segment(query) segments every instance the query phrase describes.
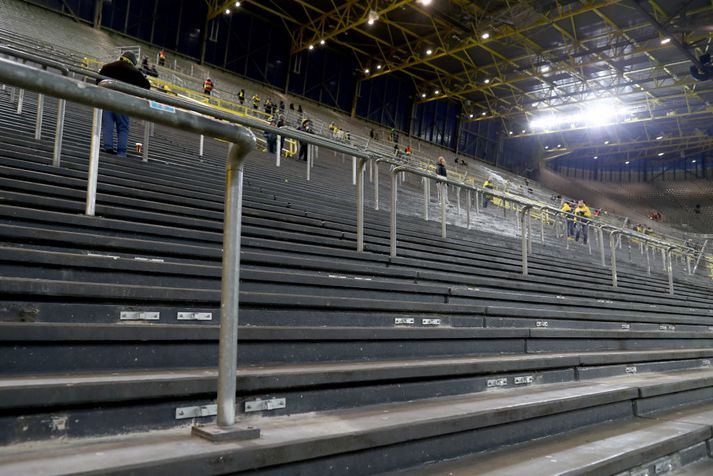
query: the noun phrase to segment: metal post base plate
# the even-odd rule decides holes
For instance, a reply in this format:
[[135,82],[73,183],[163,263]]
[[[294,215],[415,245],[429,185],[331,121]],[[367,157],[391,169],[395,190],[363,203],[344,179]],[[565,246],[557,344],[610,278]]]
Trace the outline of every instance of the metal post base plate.
[[191,434],[194,436],[200,437],[215,443],[220,442],[239,440],[245,440],[256,439],[260,437],[260,429],[253,427],[246,427],[235,425],[220,427],[216,425],[205,425],[203,426],[193,426]]

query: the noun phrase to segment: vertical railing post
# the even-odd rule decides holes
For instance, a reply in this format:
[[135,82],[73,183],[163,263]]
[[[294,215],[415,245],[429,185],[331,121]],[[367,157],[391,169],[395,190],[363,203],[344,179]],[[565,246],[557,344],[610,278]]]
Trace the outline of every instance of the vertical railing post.
[[96,196],[99,156],[100,140],[102,117],[102,110],[98,108],[93,108],[92,133],[90,149],[90,155],[88,171],[86,198],[85,214],[91,216],[95,216]]
[[356,218],[357,238],[357,251],[361,253],[364,249],[364,177],[365,173],[366,159],[360,158],[358,164],[356,194],[356,198],[357,214]]
[[66,101],[63,99],[58,99],[58,106],[57,119],[55,131],[55,136],[52,165],[56,167],[60,166],[62,146],[63,144],[64,119],[65,115]]
[[373,161],[374,175],[374,192],[375,210],[379,210],[379,177],[378,160]]
[[44,94],[38,94],[37,101],[36,114],[35,129],[35,133],[34,137],[36,141],[41,139],[43,122],[44,106],[45,97]]
[[461,207],[461,201],[460,199],[461,189],[459,186],[456,191],[457,205],[457,212],[458,216],[460,215]]
[[476,190],[475,195],[475,208],[476,214],[479,214],[480,212],[480,195],[479,191]]
[[521,254],[522,272],[523,276],[528,276],[528,234],[527,217],[529,216],[530,206],[524,206],[521,213],[520,222],[521,244]]
[[204,154],[204,144],[205,138],[204,140],[204,135],[200,135],[199,142],[199,157],[201,157],[202,158]]
[[527,228],[528,240],[528,254],[532,255],[532,236],[531,215],[531,210],[528,210],[526,224]]
[[601,266],[606,267],[605,255],[604,234],[603,227],[602,229],[600,226],[599,231],[599,240],[598,238],[600,250]]
[[151,123],[145,120],[144,123],[144,131],[142,149],[142,162],[148,162],[149,158],[150,137]]
[[430,196],[429,177],[423,177],[424,191],[424,220],[428,221],[429,219]]
[[541,209],[540,214],[540,231],[541,245],[545,246],[545,232],[544,234],[545,227],[545,223],[546,213],[545,209]]
[[470,229],[471,216],[472,196],[471,191],[469,188],[466,192],[466,219],[467,225],[466,229]]
[[356,185],[357,181],[357,158],[353,156],[352,157],[352,179],[353,185]]
[[251,427],[243,428],[236,427],[236,383],[238,347],[241,229],[243,180],[243,167],[245,158],[251,147],[231,143],[226,166],[226,175],[221,293],[221,308],[219,338],[219,349],[216,428],[193,426],[193,433],[214,441],[229,439],[252,439],[260,436],[260,429]]
[[18,95],[18,101],[16,113],[20,116],[22,114],[24,98],[24,89],[20,89]]
[[612,286],[616,288],[618,285],[617,273],[616,252],[617,245],[616,236],[616,231],[612,231],[610,234],[610,246],[611,262],[612,282]]
[[309,144],[305,144],[305,147],[307,147],[306,168],[306,180],[309,181],[311,180],[311,162],[312,146]]
[[398,190],[397,172],[391,172],[391,198],[390,221],[390,256],[395,257],[397,253],[397,188]]
[[281,154],[282,148],[282,140],[280,135],[276,135],[276,167],[280,167]]
[[441,218],[441,238],[446,238],[446,205],[447,183],[438,183],[440,190],[440,208],[441,214],[440,212]]
[[672,261],[672,249],[674,248],[670,248],[666,251],[667,259],[667,268],[668,280],[669,294],[672,295],[674,294],[673,270]]
[[647,272],[647,276],[651,276],[651,268],[649,252],[649,247],[647,244],[644,248],[644,251],[646,260]]

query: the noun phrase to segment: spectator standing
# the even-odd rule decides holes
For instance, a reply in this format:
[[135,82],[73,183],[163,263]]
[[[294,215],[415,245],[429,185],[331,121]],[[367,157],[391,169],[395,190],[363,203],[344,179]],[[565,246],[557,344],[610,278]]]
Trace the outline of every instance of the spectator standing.
[[240,104],[240,105],[244,105],[245,99],[245,89],[240,89],[239,93],[238,94],[238,100]]
[[582,237],[582,241],[586,246],[588,239],[588,226],[590,219],[592,215],[590,210],[583,200],[579,200],[577,206],[574,211],[575,219],[577,226],[575,237],[575,241],[579,241],[580,233]]
[[[300,148],[299,152],[298,159],[299,160],[307,161],[308,148],[308,144],[306,142],[300,141]],[[308,133],[314,134],[314,131],[312,129],[312,122],[308,119],[304,119],[301,124],[301,125],[297,130]]]
[[[102,134],[103,150],[108,153],[115,154],[121,157],[126,157],[129,126],[130,121],[128,116],[104,109],[102,116]],[[99,72],[100,75],[146,89],[150,89],[151,86],[149,82],[140,71],[136,69],[137,59],[133,52],[127,51],[122,54],[119,60],[104,65]],[[114,150],[114,128],[116,128],[117,134],[117,148]],[[97,79],[97,85],[102,79]]]
[[[268,131],[264,131],[264,135],[266,140],[267,148],[268,152],[272,154],[276,153],[277,147],[277,134],[273,132]],[[269,126],[277,127],[277,123],[274,119],[269,122]]]
[[253,109],[257,110],[259,108],[260,102],[260,98],[258,94],[254,94],[251,99],[253,107]]
[[[436,170],[436,174],[440,177],[447,178],[446,162],[444,157],[440,156],[437,163]],[[450,203],[448,202],[448,193],[447,184],[438,180],[437,185],[437,189],[439,202],[440,202],[442,194],[445,194],[445,200],[446,204]]]
[[164,50],[162,48],[159,53],[159,57],[158,62],[159,66],[165,66],[166,56],[166,54]]
[[213,88],[214,90],[214,85],[213,81],[209,78],[208,78],[204,81],[203,86],[204,90],[204,94],[209,95],[211,95]]
[[272,109],[273,105],[271,99],[272,98],[267,98],[263,106],[264,110],[264,112],[268,114],[272,114]]
[[574,230],[574,222],[572,214],[572,208],[568,202],[565,200],[561,208],[561,211],[564,217],[566,226],[565,231],[567,241],[568,240],[573,240]]
[[284,114],[285,110],[285,104],[283,100],[280,100],[279,103],[279,110],[280,114]]
[[[488,177],[484,182],[482,187],[485,189],[491,189],[491,191],[494,187],[492,180],[492,177]],[[483,208],[487,208],[488,204],[492,199],[492,195],[483,193],[483,202],[482,204]]]

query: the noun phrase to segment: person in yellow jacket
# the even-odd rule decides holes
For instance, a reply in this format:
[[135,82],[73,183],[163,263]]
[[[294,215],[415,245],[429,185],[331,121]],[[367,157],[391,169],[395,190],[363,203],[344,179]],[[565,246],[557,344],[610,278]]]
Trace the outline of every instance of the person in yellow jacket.
[[[493,189],[494,187],[492,181],[492,177],[488,177],[484,182],[482,186],[485,189]],[[492,199],[492,195],[488,194],[483,194],[483,202],[482,204],[483,208],[487,208],[488,204]]]
[[574,211],[576,226],[575,241],[579,241],[580,233],[583,239],[583,244],[587,244],[588,238],[588,225],[590,221],[592,214],[589,208],[583,200],[579,200],[578,204]]
[[574,220],[572,214],[572,208],[568,202],[564,200],[563,206],[562,204],[561,211],[565,220],[566,227],[565,231],[567,240],[573,240],[574,230]]
[[260,99],[259,95],[255,94],[256,95],[253,95],[251,99],[252,101],[253,109],[257,110],[259,107],[261,99]]

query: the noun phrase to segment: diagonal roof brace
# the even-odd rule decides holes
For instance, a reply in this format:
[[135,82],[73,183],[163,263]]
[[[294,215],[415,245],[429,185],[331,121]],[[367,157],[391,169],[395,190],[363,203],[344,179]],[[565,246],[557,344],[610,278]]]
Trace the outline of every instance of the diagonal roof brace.
[[631,0],[631,2],[634,6],[651,25],[664,36],[671,39],[671,44],[677,48],[681,53],[692,61],[695,65],[700,67],[699,59],[685,47],[681,41],[680,41],[669,31],[661,24],[654,17],[642,4],[642,0]]

